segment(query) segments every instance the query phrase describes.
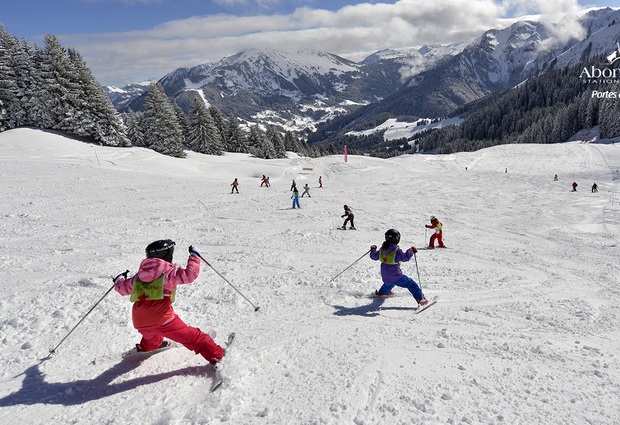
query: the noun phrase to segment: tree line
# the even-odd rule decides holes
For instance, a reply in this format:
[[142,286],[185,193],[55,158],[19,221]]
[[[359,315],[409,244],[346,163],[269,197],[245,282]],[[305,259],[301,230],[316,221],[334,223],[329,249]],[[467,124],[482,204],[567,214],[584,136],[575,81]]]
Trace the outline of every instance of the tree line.
[[197,94],[188,115],[168,98],[161,84],[155,82],[149,86],[144,111],[119,114],[77,50],[63,48],[55,36],[46,34],[43,46],[29,45],[27,41],[18,39],[0,26],[0,132],[24,126],[61,131],[71,135],[88,138],[106,146],[139,146],[149,148],[169,156],[184,157],[186,149],[206,154],[221,155],[225,152],[248,153],[260,158],[285,158],[287,151],[315,157],[330,153],[328,147],[311,147],[291,131],[280,131],[274,126],[261,126],[247,123],[243,126],[235,115],[225,120],[216,107],[207,105]]
[[19,40],[0,26],[0,131],[23,126],[32,126],[40,128],[62,131],[73,135],[91,138],[105,145],[114,146],[129,146],[130,142],[125,133],[124,126],[115,109],[93,76],[80,54],[74,49],[64,49],[55,37],[50,35],[44,36],[44,47],[31,46],[24,40]]

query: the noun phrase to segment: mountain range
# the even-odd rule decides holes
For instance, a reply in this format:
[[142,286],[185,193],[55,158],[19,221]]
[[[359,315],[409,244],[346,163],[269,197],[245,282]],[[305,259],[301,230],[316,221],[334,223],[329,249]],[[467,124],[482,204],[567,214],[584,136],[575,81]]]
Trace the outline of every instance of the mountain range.
[[[248,49],[213,64],[205,64],[189,68],[180,68],[166,75],[159,80],[168,96],[187,113],[195,96],[201,96],[210,104],[219,108],[224,116],[236,115],[240,120],[250,123],[272,123],[282,128],[295,130],[314,129],[316,124],[350,112],[362,106],[377,102],[396,91],[406,81],[404,77],[428,68],[461,50],[465,44],[444,46],[425,46],[419,49],[386,49],[374,53],[358,63],[343,58],[333,54],[316,50]],[[103,87],[119,111],[133,110],[142,110],[148,85],[132,85],[121,88]]]
[[[430,118],[447,116],[458,107],[497,91],[516,86],[531,77],[559,67],[567,67],[585,59],[612,52],[620,41],[620,10],[605,8],[590,11],[579,18],[577,25],[567,21],[554,24],[530,21],[519,21],[504,29],[490,29],[468,44],[379,51],[356,63],[333,54],[314,50],[249,49],[215,63],[177,69],[159,80],[168,96],[186,112],[197,95],[221,110],[224,116],[236,115],[242,122],[272,124],[288,130],[318,130],[312,138],[323,138],[355,129],[370,128],[386,117],[423,117]],[[104,88],[118,110],[141,110],[145,99],[144,86],[133,86],[121,89]],[[572,36],[563,35],[567,27],[571,27]]]

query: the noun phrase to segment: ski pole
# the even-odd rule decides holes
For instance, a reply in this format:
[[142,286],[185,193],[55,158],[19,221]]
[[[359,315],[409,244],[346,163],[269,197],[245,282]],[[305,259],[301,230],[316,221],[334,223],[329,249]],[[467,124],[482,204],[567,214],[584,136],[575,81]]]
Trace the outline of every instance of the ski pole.
[[369,254],[371,250],[369,248],[369,250],[354,262],[338,274],[327,283],[330,283],[334,281],[334,280],[347,270],[354,265],[368,254]]
[[414,253],[415,265],[416,263],[416,269],[418,277],[418,281],[420,288],[421,289],[422,289],[422,285],[421,281],[420,276],[418,265],[416,253]]
[[200,254],[194,253],[196,255],[203,261],[220,277],[227,283],[253,307],[254,307],[254,312],[259,311],[260,307],[254,304],[244,295],[229,281],[210,264],[207,260],[203,258]]
[[[113,284],[99,300],[93,306],[79,321],[69,332],[53,349],[51,349],[47,358],[50,358],[53,353],[54,355],[58,348],[73,332],[85,319],[97,306],[111,291],[114,288],[115,284]],[[129,269],[123,275],[127,276]]]

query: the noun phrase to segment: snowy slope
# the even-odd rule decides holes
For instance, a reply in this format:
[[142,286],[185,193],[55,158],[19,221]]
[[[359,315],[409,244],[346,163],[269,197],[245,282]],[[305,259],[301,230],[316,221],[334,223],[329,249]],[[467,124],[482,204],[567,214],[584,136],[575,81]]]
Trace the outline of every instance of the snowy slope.
[[[617,144],[510,145],[446,156],[404,156],[388,160],[351,156],[346,164],[340,156],[315,159],[257,160],[241,154],[212,157],[189,152],[187,159],[168,158],[142,148],[117,149],[89,145],[37,130],[18,129],[0,133],[0,269],[4,288],[0,306],[0,423],[6,424],[423,424],[616,424],[620,422],[619,300],[620,208],[617,190],[620,148]],[[188,324],[215,331],[220,344],[231,330],[237,332],[238,344],[229,357],[228,380],[219,393],[208,393],[214,371],[199,357],[181,347],[142,360],[120,358],[140,338],[131,325],[129,300],[111,291],[49,360],[46,355],[111,287],[110,277],[127,269],[135,273],[147,244],[162,237],[177,240],[175,260],[184,265],[190,243],[199,247],[211,264],[261,309],[258,313],[207,266],[195,283],[178,289],[175,310]],[[401,247],[425,245],[425,225],[432,213],[443,220],[447,250],[418,252],[418,274],[427,297],[440,295],[439,304],[416,316],[414,300],[397,288],[400,297],[386,300],[359,299],[351,294],[371,292],[380,285],[379,265],[365,257],[331,283],[331,279],[361,257],[391,226],[402,233]],[[290,210],[290,180],[311,185],[312,198],[302,197],[300,210]],[[355,209],[358,231],[337,231],[344,202]],[[405,273],[418,280],[414,261],[401,265]],[[271,176],[272,188],[259,188],[261,174]],[[229,194],[233,178],[239,178],[241,194]],[[592,182],[599,184],[599,193],[589,193]],[[580,184],[577,193],[569,190],[573,180]],[[316,187],[319,174],[325,187]]]

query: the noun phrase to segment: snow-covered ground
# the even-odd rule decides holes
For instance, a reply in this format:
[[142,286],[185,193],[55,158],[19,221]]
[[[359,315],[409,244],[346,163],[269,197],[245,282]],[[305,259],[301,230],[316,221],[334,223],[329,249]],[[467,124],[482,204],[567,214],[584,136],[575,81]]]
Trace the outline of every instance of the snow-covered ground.
[[378,126],[368,130],[360,131],[352,131],[347,133],[347,135],[360,136],[367,136],[379,131],[385,130],[384,137],[385,140],[392,140],[404,138],[409,138],[420,132],[430,129],[436,129],[459,124],[464,121],[462,118],[454,117],[432,123],[428,123],[429,119],[423,119],[413,122],[398,121],[397,119],[389,119]]
[[[29,128],[0,133],[0,270],[3,292],[0,302],[0,423],[5,424],[425,424],[618,424],[620,392],[620,198],[617,192],[620,146],[616,144],[509,145],[447,156],[404,156],[387,160],[350,156],[347,164],[338,156],[315,159],[260,160],[230,153],[220,158],[189,153],[187,160],[165,157],[146,149],[98,147]],[[121,358],[140,338],[131,325],[129,300],[112,290],[49,359],[45,357],[112,286],[111,277],[127,269],[135,273],[147,244],[162,237],[176,240],[175,261],[185,265],[188,245],[195,244],[216,270],[260,308],[259,313],[206,265],[196,283],[178,288],[175,309],[185,322],[216,333],[219,344],[234,330],[239,338],[227,361],[228,380],[217,393],[209,393],[214,371],[198,356],[180,346],[147,358]],[[415,261],[401,264],[405,274],[420,280],[427,297],[440,296],[439,303],[417,316],[415,301],[397,287],[398,296],[387,300],[356,298],[355,293],[370,293],[380,286],[379,265],[366,256],[332,281],[394,227],[402,233],[401,247],[424,246],[430,214],[442,220],[447,250],[419,251]],[[311,186],[312,198],[301,198],[301,209],[291,209],[290,180]],[[337,231],[345,202],[355,210],[357,231]],[[261,175],[271,176],[272,188],[259,188]],[[239,178],[241,194],[230,194],[230,182]],[[577,192],[570,192],[573,180],[579,184]],[[598,194],[589,190],[596,181]],[[325,187],[316,187],[320,175]]]

